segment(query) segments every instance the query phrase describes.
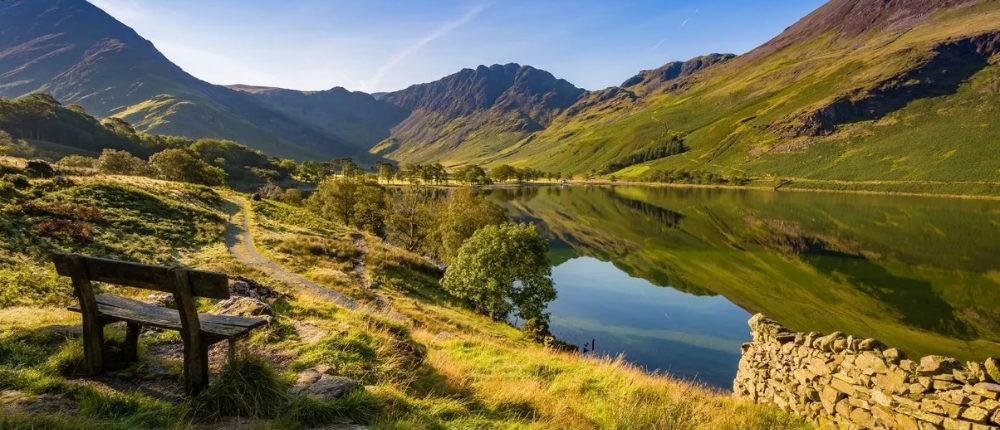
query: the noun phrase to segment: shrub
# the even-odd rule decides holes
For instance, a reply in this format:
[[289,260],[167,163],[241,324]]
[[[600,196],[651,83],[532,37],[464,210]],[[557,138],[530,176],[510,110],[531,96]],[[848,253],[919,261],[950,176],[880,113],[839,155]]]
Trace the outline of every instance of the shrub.
[[62,219],[48,219],[39,223],[37,228],[40,235],[52,238],[57,238],[67,240],[92,241],[94,231],[97,227],[93,224],[88,222]]
[[56,164],[63,167],[78,168],[94,168],[99,160],[95,158],[75,154],[66,156],[59,160]]
[[225,184],[226,172],[221,168],[212,166],[204,161],[194,157],[186,151],[181,149],[168,149],[150,157],[148,166],[159,178],[172,181],[193,183],[212,186]]
[[48,163],[42,160],[31,160],[26,163],[25,174],[33,178],[50,178],[56,175],[55,169]]
[[20,174],[9,174],[2,177],[3,181],[7,182],[13,185],[16,189],[21,190],[27,189],[31,186],[30,182],[27,176]]
[[146,167],[146,162],[126,151],[110,149],[104,149],[101,155],[96,161],[94,165],[100,172],[113,175],[141,175],[145,173]]

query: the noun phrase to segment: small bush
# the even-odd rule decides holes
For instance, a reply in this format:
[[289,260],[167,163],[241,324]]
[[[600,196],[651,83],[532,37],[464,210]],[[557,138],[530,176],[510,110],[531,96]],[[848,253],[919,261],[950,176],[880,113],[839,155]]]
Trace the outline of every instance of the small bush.
[[93,241],[93,234],[96,229],[95,225],[89,222],[63,219],[48,219],[39,223],[37,229],[39,235],[52,238],[67,240]]
[[66,156],[59,160],[56,164],[62,167],[79,168],[94,168],[98,160],[95,158],[75,154]]
[[289,384],[281,378],[263,358],[243,353],[234,361],[225,365],[219,375],[203,393],[190,401],[189,413],[192,418],[201,422],[216,422],[223,416],[239,416],[254,419],[273,419],[280,415],[288,401],[287,392]]
[[56,175],[55,169],[47,162],[40,160],[31,160],[26,163],[25,174],[33,178],[50,178]]
[[29,188],[31,184],[27,176],[20,174],[9,174],[3,176],[2,180],[11,184],[18,190],[23,190]]

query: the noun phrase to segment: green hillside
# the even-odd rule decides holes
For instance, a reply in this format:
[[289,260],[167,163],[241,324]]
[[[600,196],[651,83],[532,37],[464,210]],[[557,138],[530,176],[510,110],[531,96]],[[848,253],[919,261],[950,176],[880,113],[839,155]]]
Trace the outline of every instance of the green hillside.
[[[654,144],[679,134],[690,151],[621,170],[619,176],[640,177],[652,169],[700,169],[729,174],[746,172],[752,176],[861,181],[997,181],[1000,160],[992,156],[1000,147],[1000,123],[996,122],[1000,87],[1000,2],[947,2],[900,2],[890,11],[866,10],[876,2],[837,0],[821,8],[771,42],[739,58],[705,70],[664,91],[656,91],[631,105],[610,108],[600,104],[574,115],[564,115],[492,162],[525,165],[546,170],[582,172],[598,168],[618,156]],[[846,5],[859,17],[830,15]],[[885,24],[853,29],[854,23],[870,21]]]

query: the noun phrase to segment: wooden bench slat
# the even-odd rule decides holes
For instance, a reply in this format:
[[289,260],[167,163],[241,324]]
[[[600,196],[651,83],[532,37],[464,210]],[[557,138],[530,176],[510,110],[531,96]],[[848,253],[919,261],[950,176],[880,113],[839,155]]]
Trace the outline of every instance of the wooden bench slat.
[[[174,293],[171,285],[163,285],[162,280],[169,276],[171,268],[92,257],[80,257],[85,261],[89,279],[92,281],[146,289],[170,293]],[[188,270],[193,296],[217,299],[229,299],[228,278],[225,274],[205,271]],[[56,253],[51,256],[59,275],[66,276],[72,276],[72,255]]]
[[[183,329],[178,311],[153,305],[135,300],[108,294],[101,294],[96,297],[97,304],[101,315],[128,322],[138,323],[143,325],[178,331]],[[229,339],[245,335],[255,328],[260,327],[266,324],[266,320],[255,318],[206,314],[199,314],[202,335]],[[73,306],[68,309],[75,312],[80,312],[80,306]]]

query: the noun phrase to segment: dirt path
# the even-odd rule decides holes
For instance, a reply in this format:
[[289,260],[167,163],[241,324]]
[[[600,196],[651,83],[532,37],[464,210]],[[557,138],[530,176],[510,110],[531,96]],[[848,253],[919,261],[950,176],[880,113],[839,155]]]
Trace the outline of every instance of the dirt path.
[[[291,286],[297,287],[349,309],[358,309],[358,304],[346,296],[296,274],[266,258],[257,252],[253,245],[247,218],[247,211],[240,201],[227,201],[227,211],[229,215],[226,240],[227,246],[231,254],[240,262],[264,271],[274,278]],[[242,223],[236,224],[235,219],[242,211],[243,215]]]

